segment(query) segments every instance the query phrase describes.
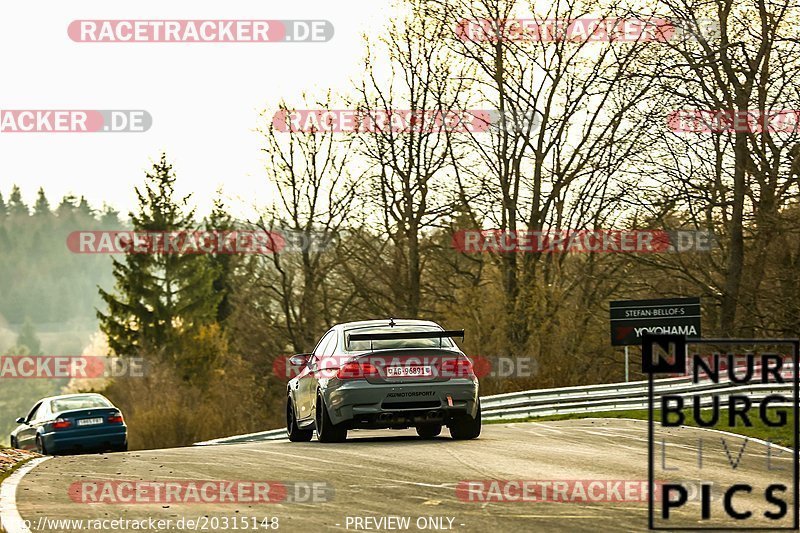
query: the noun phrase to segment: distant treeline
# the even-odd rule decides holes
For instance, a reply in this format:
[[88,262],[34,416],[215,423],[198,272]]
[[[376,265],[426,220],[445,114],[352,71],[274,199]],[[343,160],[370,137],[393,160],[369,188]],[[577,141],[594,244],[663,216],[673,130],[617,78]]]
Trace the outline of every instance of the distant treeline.
[[107,206],[100,210],[89,205],[84,197],[64,196],[57,205],[52,206],[43,189],[39,189],[34,205],[30,206],[24,202],[19,187],[15,185],[5,196],[0,190],[0,319],[11,325],[23,324],[28,317],[34,324],[65,323],[75,320],[84,324],[94,319],[96,306],[100,304],[96,286],[112,283],[111,262],[108,256],[77,255],[70,252],[66,244],[67,237],[72,231],[99,229],[113,230],[122,228],[118,212]]

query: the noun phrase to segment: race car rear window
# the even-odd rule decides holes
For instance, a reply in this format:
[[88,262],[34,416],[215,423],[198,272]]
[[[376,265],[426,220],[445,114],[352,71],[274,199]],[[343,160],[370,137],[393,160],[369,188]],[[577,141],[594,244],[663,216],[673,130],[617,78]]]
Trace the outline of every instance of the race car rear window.
[[432,326],[381,326],[379,327],[366,327],[347,330],[345,334],[347,339],[347,343],[346,350],[352,352],[370,350],[413,348],[437,348],[440,346],[444,348],[451,348],[455,346],[452,340],[446,337],[441,339],[418,339],[378,340],[350,340],[349,336],[353,334],[391,333],[410,332],[421,332],[440,331],[440,328]]

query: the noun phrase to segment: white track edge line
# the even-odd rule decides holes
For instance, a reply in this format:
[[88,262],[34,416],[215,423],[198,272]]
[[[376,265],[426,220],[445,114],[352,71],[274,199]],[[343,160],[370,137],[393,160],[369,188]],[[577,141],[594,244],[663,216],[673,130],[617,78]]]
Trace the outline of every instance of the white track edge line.
[[[678,427],[684,428],[712,432],[748,440],[762,445],[779,449],[787,452],[794,453],[793,449],[757,438],[749,436],[711,428],[695,426],[682,425]],[[620,418],[597,417],[593,419],[597,420],[601,419],[606,420],[622,420],[642,422],[648,423],[648,419]],[[577,420],[585,420],[590,419],[589,417],[582,419],[574,419]]]
[[30,529],[19,513],[16,503],[16,494],[17,488],[24,476],[37,466],[52,458],[50,457],[39,457],[31,460],[22,465],[0,484],[0,523],[7,533],[31,533]]

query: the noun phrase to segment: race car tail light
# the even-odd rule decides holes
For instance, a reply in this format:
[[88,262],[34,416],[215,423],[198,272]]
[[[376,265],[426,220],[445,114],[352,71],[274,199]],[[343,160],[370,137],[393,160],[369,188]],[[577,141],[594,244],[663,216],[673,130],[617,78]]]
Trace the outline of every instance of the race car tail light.
[[66,429],[72,426],[72,425],[71,421],[61,418],[59,418],[55,420],[52,425],[53,429]]
[[442,375],[449,377],[470,377],[474,376],[472,363],[468,359],[462,358],[457,359],[451,359],[443,361],[442,366]]
[[123,423],[124,421],[123,416],[119,413],[115,413],[111,415],[110,415],[107,420],[110,423]]
[[376,366],[367,362],[362,362],[352,361],[346,363],[341,367],[339,369],[337,373],[337,378],[344,380],[349,379],[363,379],[369,376],[378,376],[378,370]]

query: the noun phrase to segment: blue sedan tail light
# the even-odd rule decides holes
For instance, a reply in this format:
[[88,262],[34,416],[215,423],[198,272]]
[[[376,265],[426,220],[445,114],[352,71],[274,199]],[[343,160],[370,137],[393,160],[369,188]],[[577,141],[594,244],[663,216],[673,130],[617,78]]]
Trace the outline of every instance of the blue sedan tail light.
[[68,429],[72,426],[72,422],[69,420],[62,418],[58,418],[53,422],[52,426],[54,430],[64,429]]

